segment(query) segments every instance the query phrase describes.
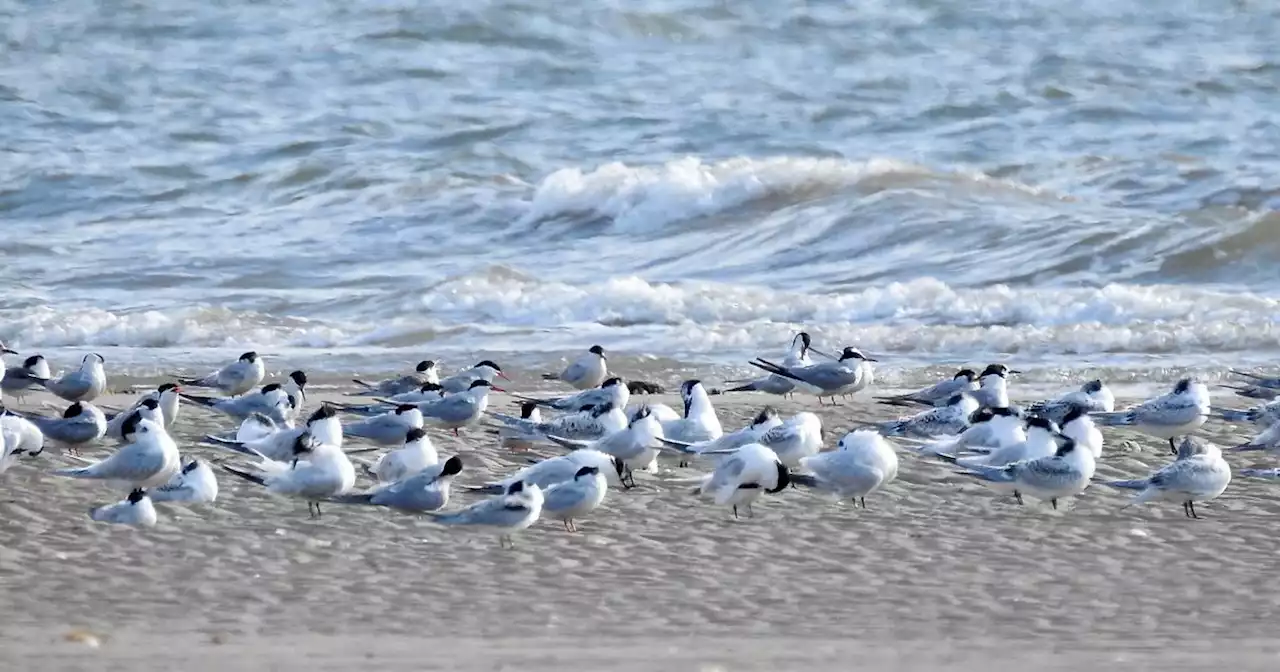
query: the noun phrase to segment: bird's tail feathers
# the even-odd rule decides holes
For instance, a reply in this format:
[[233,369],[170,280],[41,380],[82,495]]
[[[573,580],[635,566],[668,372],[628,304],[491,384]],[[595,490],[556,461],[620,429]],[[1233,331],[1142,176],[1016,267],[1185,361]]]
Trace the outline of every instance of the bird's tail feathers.
[[809,474],[799,474],[793,473],[789,476],[791,484],[799,485],[812,488],[816,488],[820,486],[820,481],[816,476]]
[[565,438],[548,434],[545,438],[550,441],[570,450],[575,450],[589,446],[592,442],[588,441]]
[[358,505],[372,505],[373,493],[347,493],[349,494],[336,495],[328,499],[336,503]]
[[1233,422],[1242,421],[1249,421],[1250,411],[1246,410],[1233,409],[1211,406],[1211,412],[1215,414],[1220,418],[1224,420]]
[[224,464],[221,467],[228,472],[233,474],[245,480],[261,485],[265,485],[265,477],[261,475]]
[[956,473],[977,478],[981,480],[998,483],[1003,482],[1009,482],[1013,481],[1012,475],[1008,469],[1001,467],[993,467],[982,465],[961,465],[962,469]]
[[218,398],[202,395],[193,395],[185,393],[180,393],[180,397],[193,403],[208,407],[212,407],[218,400]]
[[1103,484],[1113,487],[1124,489],[1132,489],[1137,490],[1144,489],[1148,486],[1149,482],[1147,479],[1134,479],[1131,480],[1107,481]]

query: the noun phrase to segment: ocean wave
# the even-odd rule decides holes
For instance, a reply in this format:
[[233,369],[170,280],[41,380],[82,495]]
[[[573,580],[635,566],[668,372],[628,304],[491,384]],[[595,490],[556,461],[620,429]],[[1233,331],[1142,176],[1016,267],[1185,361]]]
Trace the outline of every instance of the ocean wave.
[[840,293],[815,293],[772,290],[768,287],[707,282],[653,283],[636,276],[616,277],[585,285],[543,281],[501,268],[490,272],[465,275],[440,284],[422,297],[422,305],[433,315],[493,323],[551,327],[569,323],[596,323],[605,325],[746,323],[760,321],[780,323],[883,323],[931,326],[942,325],[972,327],[1009,325],[1054,326],[1089,324],[1117,325],[1148,321],[1221,321],[1241,319],[1251,322],[1276,320],[1280,300],[1260,295],[1178,286],[1109,285],[1097,288],[1029,288],[1000,285],[981,288],[958,288],[931,277]]
[[[553,172],[531,189],[514,231],[525,245],[530,231],[567,249],[566,241],[594,245],[613,272],[642,272],[648,277],[718,280],[737,283],[766,282],[777,286],[825,288],[911,279],[923,275],[946,278],[956,286],[1088,283],[1171,284],[1181,282],[1229,283],[1258,290],[1277,286],[1272,267],[1278,256],[1275,213],[1213,203],[1189,203],[1180,212],[1157,212],[1100,199],[1094,202],[1057,189],[1071,186],[1057,179],[1051,188],[965,168],[938,168],[880,156],[863,160],[793,157],[710,159],[687,157],[654,165],[607,164],[591,169],[572,167]],[[618,238],[646,241],[645,247],[617,245]],[[555,247],[538,253],[560,254]]]
[[830,158],[783,157],[761,158],[737,157],[715,162],[692,156],[653,166],[629,166],[621,162],[609,163],[587,171],[576,167],[557,170],[536,186],[522,221],[526,224],[566,217],[607,218],[622,232],[648,232],[675,222],[727,212],[760,201],[768,201],[775,208],[811,200],[857,186],[864,195],[896,186],[910,186],[925,180],[951,181],[1042,196],[1046,192],[1033,186],[987,176],[977,171],[943,172],[891,158],[878,157],[860,161]]

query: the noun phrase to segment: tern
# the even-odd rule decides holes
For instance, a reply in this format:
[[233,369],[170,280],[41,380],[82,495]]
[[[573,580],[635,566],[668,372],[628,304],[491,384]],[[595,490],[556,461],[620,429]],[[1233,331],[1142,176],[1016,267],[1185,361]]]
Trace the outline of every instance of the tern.
[[598,345],[593,345],[588,352],[565,368],[562,372],[555,374],[544,374],[543,379],[548,380],[559,380],[567,383],[579,390],[585,390],[597,387],[603,383],[608,376],[607,360],[603,347]]
[[[795,388],[795,383],[791,378],[773,373],[763,377],[745,381],[741,380],[726,381],[731,384],[739,384],[735,387],[724,390],[723,392],[758,391],[781,396],[791,395]],[[805,332],[799,332],[792,340],[790,348],[782,362],[783,367],[799,367],[808,366],[813,363],[808,354],[811,346],[811,336]]]
[[436,363],[432,360],[423,360],[417,364],[413,373],[391,378],[375,383],[371,383],[358,379],[351,380],[363,389],[348,396],[361,396],[390,397],[420,389],[426,383],[439,385],[439,377]]
[[261,357],[254,350],[242,354],[238,359],[203,377],[192,379],[179,379],[183,386],[215,389],[228,396],[237,396],[248,392],[259,385],[265,377],[265,365]]
[[758,359],[750,362],[753,366],[795,381],[797,390],[818,396],[820,403],[822,398],[829,397],[835,405],[834,397],[864,388],[865,371],[862,367],[862,362],[877,360],[867,357],[854,347],[846,347],[837,361],[830,361],[795,367],[785,367],[763,359]]
[[1170,501],[1182,504],[1185,517],[1198,518],[1194,503],[1213,500],[1224,492],[1231,480],[1231,468],[1222,456],[1222,451],[1215,445],[1188,435],[1183,440],[1178,449],[1175,461],[1155,471],[1147,478],[1123,481],[1113,481],[1106,484],[1114,487],[1140,491],[1126,507],[1149,501]]
[[539,519],[544,502],[543,492],[538,485],[516,481],[508,486],[502,494],[474,504],[460,511],[446,514],[438,513],[428,513],[438,524],[450,526],[471,526],[495,528],[499,531],[500,545],[509,545],[514,548],[513,533],[526,529]]
[[471,389],[472,383],[479,380],[492,384],[496,376],[505,380],[509,380],[499,365],[490,360],[482,360],[473,367],[441,380],[439,384],[442,390],[447,394],[459,393]]
[[[52,377],[47,360],[41,355],[37,354],[26,358],[23,362],[22,366],[5,368],[2,357],[0,357],[0,391],[12,395],[20,400],[29,392],[44,389],[44,385]],[[6,348],[0,343],[0,353],[18,354],[14,351]]]
[[373,490],[363,493],[351,493],[334,496],[332,500],[340,503],[379,506],[406,513],[422,513],[438,511],[448,505],[453,478],[463,470],[463,463],[456,454],[443,462],[429,466],[389,483],[385,483]]
[[127,443],[111,456],[101,461],[92,463],[85,467],[55,470],[53,474],[66,477],[107,481],[114,486],[129,490],[155,487],[168,483],[181,466],[177,446],[160,424],[134,415],[125,421],[122,431]]
[[1210,398],[1206,386],[1192,378],[1180,379],[1171,392],[1149,400],[1123,411],[1093,414],[1095,421],[1104,426],[1127,426],[1154,437],[1168,440],[1171,451],[1176,454],[1177,448],[1173,438],[1189,434],[1199,428],[1210,414]]
[[1065,424],[1065,418],[1072,409],[1079,409],[1086,413],[1104,413],[1114,411],[1114,395],[1101,379],[1095,379],[1082,384],[1079,389],[1068,392],[1057,398],[1028,404],[1028,412],[1047,417],[1060,424]]
[[93,401],[105,391],[106,383],[106,377],[104,369],[104,359],[95,352],[84,356],[81,365],[77,370],[66,373],[59,378],[45,381],[44,386],[55,395],[69,402],[84,401]]
[[972,393],[978,389],[977,374],[971,369],[965,368],[959,370],[952,378],[941,381],[929,387],[902,395],[879,397],[875,399],[887,405],[908,405],[915,404],[933,407],[944,405],[955,395],[962,392]]

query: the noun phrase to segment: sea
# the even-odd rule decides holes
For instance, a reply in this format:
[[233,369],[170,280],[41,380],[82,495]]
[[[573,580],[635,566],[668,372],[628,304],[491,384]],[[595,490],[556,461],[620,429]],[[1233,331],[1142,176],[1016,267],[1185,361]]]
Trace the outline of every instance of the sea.
[[109,372],[144,375],[216,365],[249,349],[268,354],[271,367],[333,373],[393,370],[428,357],[450,370],[499,355],[508,367],[551,370],[595,343],[623,362],[742,373],[753,356],[779,357],[800,329],[827,351],[853,345],[876,357],[886,376],[999,360],[1054,381],[1093,374],[1155,380],[1277,364],[1280,338],[1280,4],[1254,1],[1022,0],[619,0],[503,1],[315,0],[0,0],[0,339],[23,354],[41,352],[65,369],[89,351],[103,354]]

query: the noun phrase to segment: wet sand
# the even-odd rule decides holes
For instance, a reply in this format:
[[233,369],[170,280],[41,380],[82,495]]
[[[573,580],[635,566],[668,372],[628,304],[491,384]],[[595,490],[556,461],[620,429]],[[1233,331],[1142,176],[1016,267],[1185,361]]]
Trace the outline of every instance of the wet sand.
[[[1273,484],[1237,478],[1221,499],[1198,507],[1203,520],[1187,520],[1178,505],[1150,505],[1122,510],[1126,494],[1096,485],[1057,512],[1044,503],[1019,507],[935,462],[901,451],[900,479],[858,509],[800,489],[761,498],[753,520],[698,502],[672,480],[696,474],[665,460],[658,476],[641,474],[636,490],[611,489],[603,507],[570,535],[555,521],[542,521],[517,538],[516,550],[500,550],[492,534],[439,528],[421,517],[328,504],[321,520],[308,520],[305,504],[273,497],[226,476],[216,505],[159,505],[160,524],[147,531],[91,523],[86,509],[115,497],[101,486],[48,476],[64,459],[51,453],[13,468],[2,480],[0,570],[7,602],[0,659],[7,669],[205,669],[342,670],[377,666],[386,669],[670,669],[674,670],[881,669],[1077,669],[1095,663],[1131,669],[1202,669],[1216,663],[1239,669],[1275,669],[1277,649],[1272,640],[1280,599],[1267,585],[1277,546],[1272,531],[1280,505]],[[458,440],[437,431],[431,435],[442,455],[461,453],[466,464],[460,483],[477,483],[515,468],[525,456],[501,453],[487,433],[473,431]],[[1161,441],[1109,430],[1100,475],[1135,478],[1172,458]],[[818,409],[814,401],[748,395],[714,397],[726,428],[739,426],[766,402],[785,412]],[[195,444],[196,437],[233,423],[187,406],[175,432],[186,454],[220,459],[231,455]],[[856,422],[894,415],[861,398],[820,410],[831,444]],[[1201,433],[1224,446],[1239,443],[1253,428],[1211,421]],[[1269,465],[1268,459],[1228,455],[1233,467]],[[509,408],[510,400],[497,394],[494,408]],[[474,500],[457,493],[454,508]]]

